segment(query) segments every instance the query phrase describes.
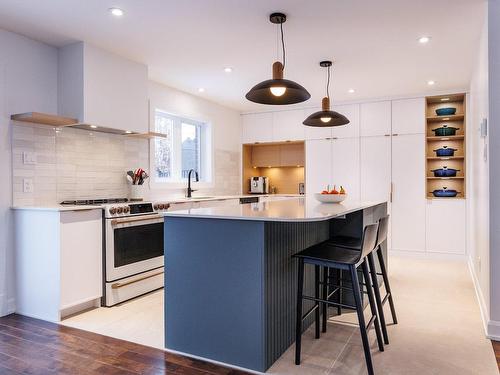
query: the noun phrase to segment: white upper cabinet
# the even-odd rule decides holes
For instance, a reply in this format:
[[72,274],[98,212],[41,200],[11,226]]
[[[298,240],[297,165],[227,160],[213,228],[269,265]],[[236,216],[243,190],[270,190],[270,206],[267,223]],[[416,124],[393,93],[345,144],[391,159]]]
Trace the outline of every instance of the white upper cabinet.
[[393,184],[391,217],[392,229],[392,246],[393,250],[416,251],[425,251],[426,247],[425,235],[426,219],[425,176],[425,159],[424,155],[425,143],[424,135],[403,135],[392,138],[392,180]]
[[433,252],[459,254],[465,254],[465,248],[466,240],[465,236],[466,230],[466,201],[461,199],[448,200],[444,199],[427,199],[426,216],[426,251]]
[[[326,189],[328,185],[333,183],[332,178],[332,141],[324,139],[322,140],[312,140],[306,141],[306,166],[305,170],[306,174],[306,193],[311,194],[316,193]],[[334,187],[331,185],[330,189]]]
[[360,175],[359,171],[360,165],[359,138],[346,138],[344,139],[334,139],[332,142],[332,178],[331,183],[336,185],[338,191],[340,186],[343,186],[347,193],[347,200],[360,200]]
[[425,98],[417,98],[413,99],[396,100],[392,102],[392,134],[421,134],[425,133]]
[[256,113],[254,114],[246,114],[242,115],[242,143],[269,142],[273,142],[273,113]]
[[286,141],[305,140],[305,127],[302,123],[304,120],[304,112],[301,108],[300,110],[293,110],[274,112],[273,117],[273,141],[277,142]]
[[380,102],[364,103],[360,105],[360,136],[373,136],[391,134],[391,101],[382,101]]
[[361,200],[366,201],[377,201],[379,200],[386,201],[390,200],[391,182],[391,137],[387,136],[378,136],[376,137],[362,137],[360,141],[360,178]]
[[332,110],[337,112],[347,117],[350,122],[349,124],[332,128],[332,133],[333,137],[342,138],[355,137],[359,137],[359,126],[360,128],[359,119],[359,107],[358,103],[353,105],[343,105],[333,106]]
[[[304,125],[305,131],[305,140],[321,139],[332,138],[332,127],[316,127],[308,126]],[[322,109],[318,107],[319,108],[306,109],[303,113],[305,119],[312,114]]]
[[58,95],[58,111],[60,115],[77,118],[81,123],[122,130],[127,130],[142,133],[149,131],[148,116],[148,70],[146,65],[131,61],[83,42],[79,42],[64,47],[59,50]]

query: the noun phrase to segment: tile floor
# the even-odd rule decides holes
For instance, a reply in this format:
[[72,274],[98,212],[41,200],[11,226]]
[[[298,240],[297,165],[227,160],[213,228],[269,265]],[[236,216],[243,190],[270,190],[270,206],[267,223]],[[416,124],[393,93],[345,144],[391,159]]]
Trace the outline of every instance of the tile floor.
[[[391,282],[395,298],[399,324],[388,326],[390,342],[384,353],[377,352],[374,331],[370,332],[375,371],[379,374],[440,374],[466,374],[497,375],[498,371],[491,343],[485,337],[471,279],[466,264],[458,261],[426,260],[407,257],[390,257],[389,262]],[[301,366],[294,366],[294,346],[290,347],[276,363],[268,370],[268,374],[300,374],[304,375],[337,374],[366,374],[361,341],[357,327],[341,323],[337,320],[356,322],[355,314],[345,314],[340,317],[331,319],[326,333],[318,340],[314,340],[312,329],[304,334]],[[112,308],[100,308],[66,319],[63,324],[159,348],[163,348],[163,291],[158,291]],[[387,304],[386,319],[391,322]]]

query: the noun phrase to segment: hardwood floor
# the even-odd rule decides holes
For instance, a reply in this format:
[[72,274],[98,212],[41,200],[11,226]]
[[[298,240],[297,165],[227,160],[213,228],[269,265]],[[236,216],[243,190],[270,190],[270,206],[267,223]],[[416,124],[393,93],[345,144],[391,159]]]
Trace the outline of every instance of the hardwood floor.
[[220,375],[242,375],[247,373],[207,362],[165,352],[161,350],[77,329],[19,315],[13,314],[0,318],[0,374],[72,374],[156,374],[197,375],[205,374]]
[[497,362],[497,364],[500,372],[500,341],[492,341],[492,343],[495,355]]

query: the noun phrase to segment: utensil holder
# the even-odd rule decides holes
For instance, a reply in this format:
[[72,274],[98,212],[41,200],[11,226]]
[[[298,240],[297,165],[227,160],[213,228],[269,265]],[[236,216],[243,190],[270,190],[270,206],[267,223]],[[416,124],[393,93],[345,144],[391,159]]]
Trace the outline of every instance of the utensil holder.
[[145,192],[144,185],[128,185],[130,186],[130,190],[129,197],[131,201],[140,201],[144,200],[144,194]]

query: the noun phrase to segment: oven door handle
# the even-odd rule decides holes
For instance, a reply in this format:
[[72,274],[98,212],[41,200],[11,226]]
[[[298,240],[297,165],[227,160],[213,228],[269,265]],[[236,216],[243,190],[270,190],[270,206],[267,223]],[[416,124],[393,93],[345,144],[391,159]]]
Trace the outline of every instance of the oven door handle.
[[116,219],[112,219],[111,222],[112,225],[135,222],[144,221],[155,219],[159,219],[163,217],[160,215],[153,215],[151,216],[144,217],[138,218]]
[[132,280],[124,282],[119,283],[121,282],[111,284],[111,288],[113,289],[117,289],[134,283],[141,281],[160,275],[164,273],[164,271],[162,271],[149,275],[145,276]]

